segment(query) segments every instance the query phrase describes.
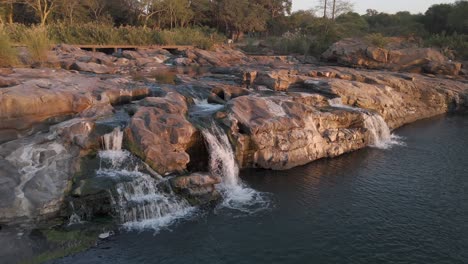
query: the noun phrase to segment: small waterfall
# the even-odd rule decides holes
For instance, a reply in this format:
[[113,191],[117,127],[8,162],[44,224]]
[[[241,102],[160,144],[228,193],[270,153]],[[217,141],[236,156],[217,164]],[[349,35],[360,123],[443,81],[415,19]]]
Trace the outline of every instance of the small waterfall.
[[[103,146],[104,150],[99,152],[99,156],[103,162],[103,160],[111,163],[113,165],[110,167],[114,168],[118,167],[125,160],[129,157],[130,153],[126,151],[122,151],[123,133],[120,128],[121,127],[116,127],[111,133],[105,134],[102,138]],[[102,168],[102,163],[101,166]]]
[[72,208],[72,213],[69,219],[68,227],[76,224],[81,224],[85,222],[83,221],[82,221],[80,217],[76,212],[74,205],[75,204],[71,201],[69,202],[71,210]]
[[187,201],[175,195],[170,188],[166,181],[161,178],[156,179],[145,173],[139,171],[140,162],[129,152],[121,149],[122,145],[123,132],[118,127],[112,132],[103,136],[103,145],[105,149],[99,152],[99,156],[101,160],[101,166],[97,173],[97,177],[109,177],[120,180],[110,192],[114,209],[124,227],[128,229],[152,229],[157,232],[163,228],[167,227],[179,219],[187,217],[195,209],[189,205]]
[[116,187],[116,192],[113,196],[114,204],[118,210],[120,220],[125,228],[138,230],[145,229],[151,229],[158,231],[162,228],[169,226],[177,220],[186,217],[195,210],[191,207],[186,200],[178,197],[171,192],[167,193],[161,190],[164,186],[164,182],[159,181],[146,174],[142,174],[130,182],[119,183]]
[[396,135],[392,134],[388,126],[383,117],[376,113],[370,112],[364,109],[355,107],[348,106],[343,104],[340,97],[328,100],[330,106],[338,108],[356,111],[361,112],[364,116],[364,126],[371,132],[372,140],[371,147],[386,149],[390,148],[394,145],[405,145],[401,140],[402,138]]
[[373,141],[372,146],[377,148],[386,149],[390,147],[391,145],[397,143],[392,140],[392,135],[388,126],[385,121],[380,115],[376,114],[366,114],[364,122],[365,127],[370,131]]
[[105,150],[107,150],[118,151],[122,149],[123,135],[123,131],[121,131],[120,127],[116,127],[112,132],[103,136],[103,141]]
[[208,147],[210,155],[210,160],[209,164],[210,168],[210,173],[216,176],[220,176],[222,179],[222,183],[218,186],[223,196],[223,201],[222,206],[226,208],[237,210],[248,213],[253,213],[265,209],[269,207],[269,199],[262,193],[256,191],[246,186],[239,177],[239,169],[231,146],[227,136],[222,129],[212,122],[212,127],[209,129],[205,129],[202,131]]

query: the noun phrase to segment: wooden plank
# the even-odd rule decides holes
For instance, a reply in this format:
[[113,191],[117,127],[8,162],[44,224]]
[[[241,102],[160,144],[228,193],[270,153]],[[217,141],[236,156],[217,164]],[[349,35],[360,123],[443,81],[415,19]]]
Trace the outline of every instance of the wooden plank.
[[[115,49],[113,50],[122,49],[152,49],[156,48],[167,49],[173,49],[178,50],[191,49],[195,47],[192,45],[141,45],[143,46],[135,45],[98,45],[82,44],[84,45],[78,44],[72,44],[74,45],[69,45],[71,46],[83,49],[90,49],[94,50],[101,49]],[[13,46],[11,47],[27,47],[27,45],[16,43],[11,45]]]

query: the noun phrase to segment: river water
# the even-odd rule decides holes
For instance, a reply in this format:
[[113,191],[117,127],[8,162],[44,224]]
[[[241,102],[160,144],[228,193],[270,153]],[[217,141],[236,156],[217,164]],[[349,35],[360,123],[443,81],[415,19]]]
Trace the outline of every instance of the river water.
[[399,129],[395,133],[404,138],[405,146],[398,145],[386,150],[371,148],[361,150],[332,159],[323,159],[305,166],[286,171],[250,170],[241,172],[242,179],[250,187],[260,192],[269,193],[269,208],[251,214],[234,210],[199,210],[198,214],[160,231],[156,234],[151,230],[136,232],[123,232],[87,251],[50,263],[113,263],[348,263],[468,263],[468,118],[459,116],[446,116],[421,121]]

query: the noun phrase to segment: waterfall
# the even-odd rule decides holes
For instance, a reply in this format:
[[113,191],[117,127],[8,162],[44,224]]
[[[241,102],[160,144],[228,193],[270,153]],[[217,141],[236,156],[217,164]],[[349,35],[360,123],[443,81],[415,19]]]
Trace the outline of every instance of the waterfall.
[[123,131],[121,131],[120,127],[116,127],[112,132],[103,136],[103,141],[105,150],[107,150],[118,151],[122,149],[123,133]]
[[265,209],[269,207],[269,199],[267,198],[265,193],[258,192],[246,186],[239,177],[239,169],[235,159],[234,153],[227,136],[222,129],[213,122],[211,128],[202,130],[203,135],[206,141],[210,155],[209,160],[210,173],[213,175],[218,176],[222,178],[222,182],[218,187],[223,197],[222,207],[237,210],[248,213],[253,213]]
[[80,224],[84,223],[81,219],[79,215],[77,214],[75,209],[74,204],[71,200],[69,203],[71,210],[72,208],[72,213],[69,219],[68,226],[77,225],[75,224]]
[[163,228],[167,227],[179,219],[189,216],[194,210],[185,199],[180,198],[173,193],[167,181],[160,177],[156,179],[147,174],[140,171],[138,167],[143,167],[140,161],[129,152],[121,149],[122,145],[123,132],[117,127],[114,131],[103,136],[103,145],[105,149],[99,152],[99,156],[101,160],[100,168],[97,172],[97,177],[110,177],[118,181],[113,190],[110,190],[112,205],[118,217],[124,228],[133,230],[152,229],[157,232]]
[[395,145],[401,145],[405,144],[401,140],[402,138],[396,135],[392,134],[388,126],[383,117],[376,113],[371,112],[361,108],[353,107],[343,104],[340,97],[328,100],[330,106],[338,108],[356,111],[361,112],[364,116],[364,125],[366,129],[368,129],[371,135],[371,147],[383,149],[388,149]]
[[166,181],[157,180],[146,174],[140,174],[133,180],[129,182],[124,182],[117,184],[115,194],[113,194],[113,205],[117,208],[120,220],[125,228],[132,230],[151,229],[158,231],[163,228],[167,227],[179,219],[185,218],[194,212],[195,208],[190,206],[187,201],[177,196],[171,192],[168,193],[162,190],[165,187],[171,188],[165,185]]

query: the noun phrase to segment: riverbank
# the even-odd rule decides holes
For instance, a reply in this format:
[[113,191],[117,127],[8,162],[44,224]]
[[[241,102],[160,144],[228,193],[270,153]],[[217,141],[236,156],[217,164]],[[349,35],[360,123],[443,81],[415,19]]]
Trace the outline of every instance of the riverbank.
[[[259,191],[271,193],[273,204],[268,211],[246,216],[237,211],[206,212],[193,219],[187,219],[155,235],[151,230],[140,232],[125,232],[85,252],[50,263],[121,263],[158,261],[162,263],[183,263],[190,258],[194,263],[203,262],[230,263],[274,262],[289,263],[306,262],[312,260],[316,263],[462,263],[468,260],[465,249],[467,234],[465,219],[468,213],[466,202],[465,189],[467,184],[465,162],[468,124],[465,116],[448,116],[444,115],[416,122],[393,131],[402,138],[404,145],[398,145],[386,150],[367,148],[332,159],[323,159],[307,165],[284,171],[261,170],[257,169],[242,172],[241,176],[248,185]],[[180,253],[180,248],[187,249]]]
[[[257,168],[262,169],[286,170],[325,158],[331,158],[370,146],[385,149],[400,141],[390,131],[409,123],[445,113],[465,113],[468,105],[468,84],[460,63],[451,62],[435,50],[391,50],[388,54],[403,54],[404,59],[391,61],[400,70],[379,67],[379,52],[367,53],[368,47],[353,48],[351,53],[331,51],[335,56],[366,56],[356,60],[373,69],[355,69],[327,63],[309,64],[304,57],[250,57],[237,50],[220,46],[211,51],[191,49],[172,53],[162,49],[124,51],[112,54],[85,51],[62,44],[48,54],[49,67],[0,69],[0,166],[0,199],[0,225],[8,227],[46,228],[93,222],[102,218],[107,219],[106,226],[158,231],[189,215],[201,205],[250,213],[262,211],[269,208],[271,197],[248,186],[239,177],[239,169]],[[109,232],[112,228],[105,227],[101,233]]]

